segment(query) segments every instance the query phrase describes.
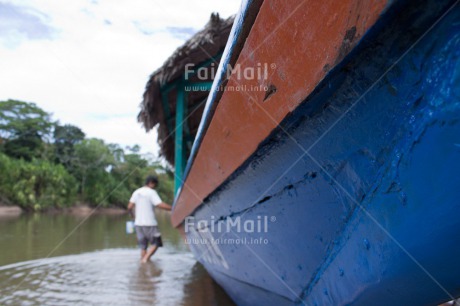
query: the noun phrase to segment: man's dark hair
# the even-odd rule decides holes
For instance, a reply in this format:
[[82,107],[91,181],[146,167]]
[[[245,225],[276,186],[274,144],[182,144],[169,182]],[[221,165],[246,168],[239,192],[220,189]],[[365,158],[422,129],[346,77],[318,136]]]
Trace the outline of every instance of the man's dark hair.
[[155,176],[148,176],[145,181],[145,185],[148,185],[150,183],[154,183],[157,187],[159,182],[157,177]]

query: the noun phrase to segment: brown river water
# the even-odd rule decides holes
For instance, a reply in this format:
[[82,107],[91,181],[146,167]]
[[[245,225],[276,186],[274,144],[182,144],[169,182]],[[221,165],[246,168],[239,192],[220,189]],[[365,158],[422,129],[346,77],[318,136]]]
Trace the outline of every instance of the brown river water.
[[53,215],[39,214],[5,218],[0,218],[0,305],[187,305],[234,305],[223,291],[210,277],[189,251],[178,233],[169,223],[169,213],[160,211],[157,216],[164,244],[148,264],[140,264],[139,255],[134,234],[129,235],[125,233],[125,224],[128,216],[106,215],[93,215],[75,230],[76,226],[83,221],[84,217],[68,215]]

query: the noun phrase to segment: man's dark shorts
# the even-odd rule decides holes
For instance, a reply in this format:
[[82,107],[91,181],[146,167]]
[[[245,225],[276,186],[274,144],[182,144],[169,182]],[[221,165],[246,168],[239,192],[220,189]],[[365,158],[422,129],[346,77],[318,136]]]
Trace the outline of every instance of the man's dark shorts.
[[157,226],[136,226],[135,229],[139,247],[143,249],[147,249],[149,243],[152,245],[158,245],[156,246],[161,247],[163,246],[161,238],[161,234],[159,231]]

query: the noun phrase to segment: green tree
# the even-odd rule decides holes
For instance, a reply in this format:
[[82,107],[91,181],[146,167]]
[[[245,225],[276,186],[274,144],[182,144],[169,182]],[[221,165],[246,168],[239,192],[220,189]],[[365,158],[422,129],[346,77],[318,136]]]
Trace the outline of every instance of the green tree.
[[158,175],[160,182],[157,190],[163,200],[169,203],[173,202],[173,173],[165,168],[151,156],[140,154],[140,147],[136,145],[123,149],[119,144],[105,144],[103,140],[92,138],[86,139],[82,130],[77,126],[52,122],[51,115],[34,104],[14,100],[0,101],[0,152],[0,199],[32,210],[40,210],[52,207],[61,207],[74,204],[77,196],[81,200],[93,205],[99,204],[106,205],[111,204],[125,206],[134,190],[142,186],[147,175]]
[[158,174],[159,180],[159,186],[156,188],[160,196],[163,201],[169,204],[172,204],[174,200],[174,174],[168,169],[167,169],[160,165],[156,166],[153,167],[155,167]]
[[114,181],[115,185],[109,199],[110,203],[122,206],[126,205],[133,191],[143,185],[145,178],[149,175],[154,175],[158,176],[160,183],[157,189],[160,196],[165,202],[172,203],[173,199],[173,176],[172,172],[164,168],[161,164],[149,155],[143,155],[139,154],[140,148],[137,144],[132,147],[126,147],[125,151],[116,145],[110,145],[112,153],[116,156],[115,161],[110,173]]
[[0,183],[0,194],[3,199],[10,203],[18,205],[27,210],[40,210],[52,207],[63,207],[68,206],[74,203],[76,192],[76,180],[66,170],[62,165],[57,165],[45,160],[34,159],[29,162],[22,159],[14,159],[4,154],[0,153]]
[[105,193],[106,195],[111,184],[108,170],[110,166],[114,164],[114,158],[108,146],[100,139],[91,138],[89,139],[85,139],[81,142],[75,145],[75,158],[72,163],[75,170],[74,174],[80,183],[80,193],[82,200],[90,201],[90,204],[97,204],[104,199]]
[[55,160],[63,165],[72,172],[75,169],[72,169],[72,163],[76,158],[75,145],[82,142],[85,138],[85,134],[79,127],[72,125],[68,124],[62,125],[56,124],[53,135],[54,141]]
[[111,143],[113,144],[109,144],[108,147],[111,153],[114,158],[115,163],[122,163],[124,160],[124,155],[125,155],[124,151],[121,147],[120,145]]
[[117,157],[116,162],[113,166],[110,173],[114,181],[113,191],[110,197],[110,202],[122,206],[126,205],[133,191],[141,186],[143,182],[143,170],[147,165],[147,161],[142,158],[139,154],[131,153],[133,154],[127,154],[118,146],[117,149],[113,151]]
[[44,142],[50,135],[53,125],[50,114],[39,108],[36,104],[13,100],[0,101],[0,134],[2,150],[8,155],[17,158],[23,158],[27,160],[32,160],[32,158],[41,156],[44,146]]

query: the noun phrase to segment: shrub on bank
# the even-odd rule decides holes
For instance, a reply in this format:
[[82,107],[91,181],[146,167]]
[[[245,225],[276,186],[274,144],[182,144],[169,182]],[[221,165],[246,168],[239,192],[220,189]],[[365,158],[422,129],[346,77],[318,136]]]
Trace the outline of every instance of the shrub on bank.
[[0,195],[9,202],[18,205],[24,209],[29,210],[40,210],[54,207],[58,208],[68,206],[76,201],[77,181],[72,177],[62,165],[57,165],[45,160],[34,159],[29,162],[22,159],[14,159],[4,154],[0,153]]

